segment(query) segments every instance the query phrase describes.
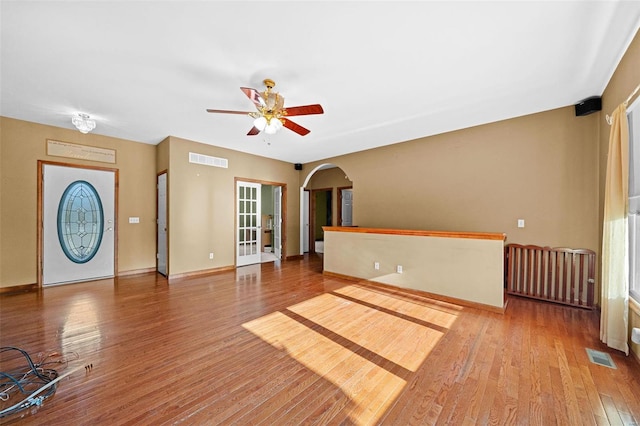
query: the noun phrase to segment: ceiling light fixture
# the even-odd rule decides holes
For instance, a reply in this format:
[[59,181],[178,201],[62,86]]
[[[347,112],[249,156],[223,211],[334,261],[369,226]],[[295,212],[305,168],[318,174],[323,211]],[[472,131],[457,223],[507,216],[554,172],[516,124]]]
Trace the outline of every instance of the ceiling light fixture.
[[287,113],[283,110],[284,104],[284,98],[277,93],[272,91],[275,84],[272,79],[265,79],[264,83],[266,87],[265,91],[257,94],[257,106],[259,111],[256,113],[250,113],[249,115],[255,118],[253,126],[261,132],[263,131],[268,134],[274,134],[284,126],[279,116]]
[[266,116],[260,116],[254,120],[254,125],[259,131],[263,131],[268,134],[274,134],[283,127],[281,120],[276,117],[271,116],[270,118],[268,115],[270,114],[265,114]]
[[96,126],[95,120],[91,119],[89,115],[82,113],[78,113],[76,116],[72,117],[72,123],[81,133],[85,134],[93,130]]
[[306,135],[311,131],[291,121],[287,116],[295,116],[317,114],[324,114],[322,106],[318,104],[291,107],[286,109],[284,107],[284,97],[272,90],[275,85],[274,81],[270,79],[266,79],[262,82],[266,85],[266,91],[260,92],[253,88],[241,87],[242,92],[253,102],[257,110],[253,112],[229,110],[211,109],[206,110],[211,113],[244,114],[249,115],[254,120],[252,129],[247,134],[247,136],[254,136],[262,132],[270,135],[278,132],[281,128],[285,127],[302,136]]

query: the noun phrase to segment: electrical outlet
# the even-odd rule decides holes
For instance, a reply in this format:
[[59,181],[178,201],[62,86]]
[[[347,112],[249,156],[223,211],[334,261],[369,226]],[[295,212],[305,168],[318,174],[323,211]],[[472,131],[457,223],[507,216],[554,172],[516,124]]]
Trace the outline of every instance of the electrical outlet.
[[403,269],[402,265],[397,265],[396,270],[396,272],[400,274],[403,273]]
[[518,219],[517,224],[518,228],[524,228],[525,226],[525,220],[523,219]]
[[380,268],[380,263],[378,262],[374,262],[374,268],[375,270],[379,270]]
[[214,259],[214,253],[212,252],[210,253],[209,254],[209,259]]

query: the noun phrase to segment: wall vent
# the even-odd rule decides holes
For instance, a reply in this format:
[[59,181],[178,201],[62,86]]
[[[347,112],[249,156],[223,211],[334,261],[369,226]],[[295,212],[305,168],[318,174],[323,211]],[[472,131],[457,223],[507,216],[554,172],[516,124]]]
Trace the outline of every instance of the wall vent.
[[215,167],[228,168],[228,159],[210,156],[191,152],[189,152],[189,162],[192,163],[204,165],[211,166]]

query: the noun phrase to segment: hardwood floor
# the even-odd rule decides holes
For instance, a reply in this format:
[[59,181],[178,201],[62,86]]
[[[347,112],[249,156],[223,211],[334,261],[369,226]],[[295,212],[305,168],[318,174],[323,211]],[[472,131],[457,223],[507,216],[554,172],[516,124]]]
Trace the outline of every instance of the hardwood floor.
[[[20,347],[31,354],[56,352],[79,355],[60,373],[92,363],[93,369],[77,371],[61,381],[55,394],[32,412],[21,413],[25,416],[0,419],[9,424],[121,425],[126,424],[236,424],[240,425],[355,424],[407,425],[412,424],[533,424],[545,425],[640,424],[640,365],[631,357],[606,349],[599,341],[597,313],[513,297],[504,315],[438,302],[409,292],[322,276],[320,258],[314,255],[309,259],[258,265],[169,283],[161,276],[150,274],[49,288],[41,292],[0,296],[0,345]],[[617,370],[590,363],[585,347],[610,353]]]

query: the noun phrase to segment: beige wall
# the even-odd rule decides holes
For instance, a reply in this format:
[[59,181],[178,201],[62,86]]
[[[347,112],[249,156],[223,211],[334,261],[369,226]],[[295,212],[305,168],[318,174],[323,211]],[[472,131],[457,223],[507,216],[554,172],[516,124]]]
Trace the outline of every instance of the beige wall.
[[[292,164],[170,136],[169,141],[169,166],[168,170],[169,184],[168,194],[169,200],[169,275],[173,276],[193,272],[233,266],[235,262],[235,178],[287,184],[286,222],[286,255],[290,256],[299,254],[299,173]],[[193,164],[188,161],[189,151],[228,159],[229,165],[228,169]],[[214,260],[209,259],[209,252],[214,252]]]
[[[598,249],[598,114],[577,118],[572,106],[380,148],[328,159],[305,165],[303,176],[321,163],[335,163],[352,179],[354,191],[353,224],[361,227],[506,233],[508,243],[534,244],[544,246]],[[525,228],[517,228],[517,219],[525,219]],[[381,263],[393,263],[392,259],[380,258]]]
[[[507,243],[521,243],[547,246],[598,249],[597,182],[597,143],[598,115],[575,117],[573,106],[527,116],[333,158],[305,165],[302,172],[305,176],[320,163],[337,164],[353,180],[354,195],[353,224],[361,227],[507,233]],[[525,219],[525,228],[517,228],[517,219]]]
[[[339,232],[325,230],[324,270],[340,275],[364,279],[404,288],[408,288],[427,292],[433,294],[470,302],[474,305],[481,305],[502,311],[504,304],[503,267],[504,245],[502,240],[491,239],[404,235],[379,233]],[[399,264],[403,267],[402,273],[397,273],[396,268]],[[379,270],[374,269],[374,262],[379,262]]]
[[[0,212],[0,287],[35,284],[37,280],[37,161],[41,160],[79,165],[88,165],[119,169],[118,216],[118,272],[136,271],[155,267],[155,146],[92,134],[84,135],[77,131],[0,117],[0,160],[3,175],[0,184],[2,200]],[[46,153],[47,138],[55,140],[116,150],[116,164],[103,163],[49,156]],[[129,224],[128,219],[132,215],[140,218],[140,224]]]
[[[37,196],[37,160],[44,160],[115,168],[119,170],[118,237],[118,272],[123,273],[156,269],[156,175],[162,171],[168,171],[169,233],[169,271],[170,275],[202,271],[234,265],[235,247],[234,240],[235,178],[287,184],[286,227],[287,256],[297,255],[299,251],[299,173],[291,164],[172,137],[167,138],[156,146],[90,134],[84,135],[76,131],[37,124],[3,117],[0,122],[2,142],[0,154],[2,170],[0,224],[0,288],[37,283],[37,240],[36,236]],[[46,139],[51,139],[97,147],[116,149],[116,165],[46,156]],[[222,169],[188,163],[188,155],[190,151],[229,159],[229,169]],[[129,216],[140,217],[140,224],[128,224]],[[209,260],[209,252],[214,252],[214,260]]]
[[[611,114],[616,107],[626,99],[640,82],[640,37],[638,32],[605,89],[603,96],[603,108],[599,118],[599,187],[599,235],[601,244],[602,221],[604,205],[604,192],[610,127],[605,120],[605,114]],[[629,312],[629,327],[640,327],[640,305],[631,300]],[[636,357],[640,359],[640,344],[630,344],[631,349]]]
[[313,174],[306,187],[308,189],[320,189],[329,188],[348,187],[352,185],[352,183],[348,178],[344,171],[338,167],[334,167],[327,169],[319,170]]

